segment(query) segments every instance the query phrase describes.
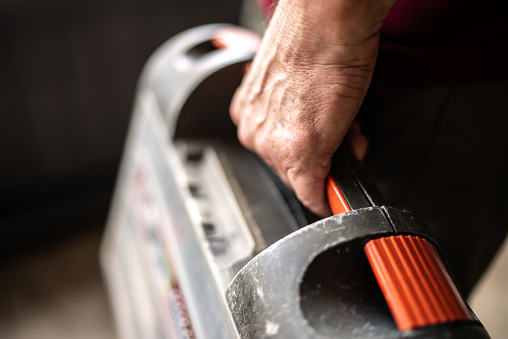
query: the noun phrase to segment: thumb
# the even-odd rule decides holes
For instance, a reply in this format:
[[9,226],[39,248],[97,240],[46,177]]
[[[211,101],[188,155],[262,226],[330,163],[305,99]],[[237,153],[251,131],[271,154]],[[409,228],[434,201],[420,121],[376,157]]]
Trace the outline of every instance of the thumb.
[[299,201],[306,207],[314,213],[322,217],[326,217],[332,215],[332,212],[327,201],[325,189],[325,183],[326,177],[329,171],[329,166],[324,177],[301,173],[298,175],[293,175],[289,171],[287,177],[290,185],[293,189]]

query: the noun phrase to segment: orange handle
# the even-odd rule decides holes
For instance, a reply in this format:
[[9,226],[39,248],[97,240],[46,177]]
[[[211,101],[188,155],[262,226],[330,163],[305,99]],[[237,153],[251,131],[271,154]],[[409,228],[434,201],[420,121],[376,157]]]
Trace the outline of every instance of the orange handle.
[[[474,321],[473,315],[462,298],[433,245],[425,239],[420,237],[394,234],[394,235],[371,240],[365,245],[364,250],[382,292],[392,315],[400,331],[405,331],[416,328],[459,321]],[[348,212],[353,209],[333,177],[329,175],[326,181],[326,191],[330,207],[335,215]],[[344,176],[336,175],[348,190],[345,194],[354,195],[354,186],[366,187],[361,182],[354,185],[348,184]],[[358,173],[353,173],[357,181],[360,177]]]
[[329,174],[326,180],[326,190],[329,204],[332,211],[334,215],[345,213],[351,211],[351,208],[347,202],[346,199],[335,181]]
[[404,331],[421,327],[459,321],[474,321],[473,316],[462,298],[434,247],[425,239],[413,236],[395,235],[369,241],[364,248],[368,260],[394,319],[400,331]]

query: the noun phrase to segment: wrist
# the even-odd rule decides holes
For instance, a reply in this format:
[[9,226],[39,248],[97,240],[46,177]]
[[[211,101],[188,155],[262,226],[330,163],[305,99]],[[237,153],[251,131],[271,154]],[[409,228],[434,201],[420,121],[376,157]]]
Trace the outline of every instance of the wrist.
[[[274,16],[272,21],[279,21],[279,28],[281,22],[298,34],[303,35],[307,32],[311,32],[307,37],[310,43],[321,43],[326,44],[328,49],[331,46],[352,46],[361,44],[377,36],[383,21],[392,5],[397,0],[279,0]],[[278,32],[284,34],[289,32]]]

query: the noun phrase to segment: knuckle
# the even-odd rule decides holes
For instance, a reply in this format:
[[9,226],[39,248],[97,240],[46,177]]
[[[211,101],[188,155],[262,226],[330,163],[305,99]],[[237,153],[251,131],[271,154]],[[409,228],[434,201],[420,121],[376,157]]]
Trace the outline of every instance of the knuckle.
[[254,146],[251,135],[245,128],[239,127],[237,131],[237,135],[238,139],[243,146],[251,150],[254,150]]

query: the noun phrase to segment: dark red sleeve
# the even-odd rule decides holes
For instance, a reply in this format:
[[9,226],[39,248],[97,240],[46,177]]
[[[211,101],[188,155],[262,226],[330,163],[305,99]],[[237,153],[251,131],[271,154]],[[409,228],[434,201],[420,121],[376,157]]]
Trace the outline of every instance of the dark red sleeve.
[[470,0],[398,0],[392,8],[384,22],[381,32],[381,42],[376,73],[383,78],[420,83],[467,83],[508,77],[508,12],[504,2],[496,0],[485,0],[481,2]]

